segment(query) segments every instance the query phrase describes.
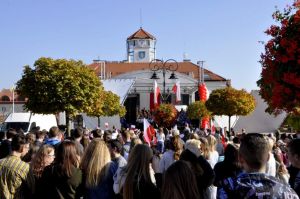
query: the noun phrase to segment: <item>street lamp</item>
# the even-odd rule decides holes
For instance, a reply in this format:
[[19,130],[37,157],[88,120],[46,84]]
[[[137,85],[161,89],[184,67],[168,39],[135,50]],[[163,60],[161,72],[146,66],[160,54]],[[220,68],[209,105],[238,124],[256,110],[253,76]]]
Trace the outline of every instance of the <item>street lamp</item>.
[[160,79],[159,77],[158,77],[156,72],[157,72],[161,71],[163,75],[163,89],[162,98],[163,102],[165,102],[168,96],[166,96],[166,79],[165,81],[166,72],[168,71],[172,72],[169,78],[170,79],[177,79],[177,78],[174,72],[177,71],[178,67],[178,63],[177,61],[173,59],[169,59],[165,61],[158,59],[154,59],[156,60],[151,61],[149,65],[150,70],[154,72],[153,73],[150,79],[155,79],[153,80]]

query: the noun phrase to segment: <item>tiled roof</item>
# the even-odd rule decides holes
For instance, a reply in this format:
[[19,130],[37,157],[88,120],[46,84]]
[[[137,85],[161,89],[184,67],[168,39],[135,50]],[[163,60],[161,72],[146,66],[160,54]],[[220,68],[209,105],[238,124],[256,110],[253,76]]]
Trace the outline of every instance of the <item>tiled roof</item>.
[[127,40],[136,39],[155,39],[155,37],[141,28],[140,29],[127,38]]
[[[105,69],[106,73],[110,73],[112,77],[129,72],[140,70],[149,70],[149,62],[134,63],[122,62],[105,62]],[[178,62],[178,70],[175,72],[179,72],[187,75],[192,74],[193,74],[193,78],[198,80],[199,76],[199,66],[191,62]],[[206,81],[228,81],[228,80],[221,76],[216,74],[211,71],[204,69],[205,82]],[[88,67],[95,71],[97,75],[100,75],[100,68],[98,63],[95,63],[88,65]]]

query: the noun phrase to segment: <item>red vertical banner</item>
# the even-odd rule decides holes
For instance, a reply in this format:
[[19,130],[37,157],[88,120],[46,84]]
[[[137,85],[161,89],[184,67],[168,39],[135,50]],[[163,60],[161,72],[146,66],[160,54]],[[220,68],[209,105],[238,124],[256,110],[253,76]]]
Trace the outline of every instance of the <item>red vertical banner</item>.
[[156,109],[154,108],[160,104],[160,100],[161,96],[159,95],[158,94],[157,100],[158,104],[155,104],[154,101],[154,94],[152,91],[150,94],[150,107],[149,105],[150,109],[151,110]]
[[150,110],[153,110],[154,108],[154,94],[152,91],[150,94]]
[[[200,101],[204,102],[206,101],[208,97],[208,93],[205,83],[201,83],[200,85],[199,83],[198,89],[199,97]],[[204,130],[205,129],[209,128],[209,117],[206,117],[202,119],[201,122],[201,126]]]

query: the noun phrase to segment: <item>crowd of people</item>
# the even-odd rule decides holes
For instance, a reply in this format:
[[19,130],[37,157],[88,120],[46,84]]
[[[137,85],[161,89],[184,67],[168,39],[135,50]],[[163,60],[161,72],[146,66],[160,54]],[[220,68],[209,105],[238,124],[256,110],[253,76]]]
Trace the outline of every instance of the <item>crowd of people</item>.
[[37,128],[25,135],[12,129],[1,133],[0,148],[0,198],[7,199],[15,198],[42,199],[92,199],[96,198],[111,199],[119,198],[130,199],[151,199],[155,198],[170,199],[261,198],[275,198],[298,199],[300,194],[300,139],[284,135],[278,136],[253,133],[243,133],[226,139],[226,133],[193,132],[187,124],[181,132],[177,129],[167,130],[161,126],[157,131],[152,143],[146,143],[143,138],[143,134],[140,130],[124,129],[119,131],[115,129],[107,130],[96,129],[91,131],[79,127],[71,131],[71,136],[69,137],[57,127],[53,127],[47,131],[42,131]]

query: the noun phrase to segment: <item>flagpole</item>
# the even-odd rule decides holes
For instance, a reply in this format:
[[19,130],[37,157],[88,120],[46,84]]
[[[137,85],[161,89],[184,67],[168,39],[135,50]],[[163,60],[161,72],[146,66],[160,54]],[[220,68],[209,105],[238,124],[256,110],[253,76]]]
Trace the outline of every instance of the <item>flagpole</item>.
[[15,102],[14,97],[14,91],[15,89],[13,85],[12,90],[12,101],[13,99],[12,106],[12,113],[14,113],[14,100]]

